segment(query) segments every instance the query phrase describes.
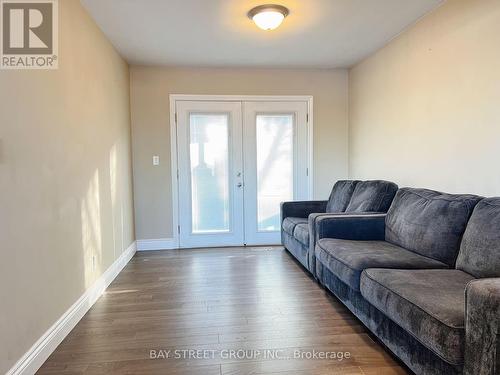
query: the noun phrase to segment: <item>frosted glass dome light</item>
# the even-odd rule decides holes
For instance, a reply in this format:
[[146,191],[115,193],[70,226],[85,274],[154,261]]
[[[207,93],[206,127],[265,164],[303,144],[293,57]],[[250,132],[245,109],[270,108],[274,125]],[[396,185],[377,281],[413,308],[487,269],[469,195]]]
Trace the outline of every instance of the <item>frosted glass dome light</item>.
[[289,11],[286,7],[279,5],[262,5],[251,9],[248,13],[248,17],[253,20],[256,25],[260,28],[264,30],[273,30],[280,26],[286,16],[288,15]]

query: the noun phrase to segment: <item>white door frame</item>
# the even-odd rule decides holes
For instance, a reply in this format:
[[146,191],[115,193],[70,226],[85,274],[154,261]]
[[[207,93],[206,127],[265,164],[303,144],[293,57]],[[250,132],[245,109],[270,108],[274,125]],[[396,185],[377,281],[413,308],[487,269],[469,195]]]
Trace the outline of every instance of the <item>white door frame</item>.
[[171,186],[172,192],[171,196],[172,202],[172,241],[176,247],[180,247],[179,224],[179,205],[178,184],[177,135],[177,124],[176,101],[236,101],[240,102],[247,101],[304,101],[308,102],[307,131],[308,138],[307,143],[308,147],[307,152],[308,179],[307,183],[308,189],[308,199],[312,199],[313,195],[313,96],[300,96],[292,95],[288,96],[250,95],[200,95],[170,94],[169,97],[170,107],[169,105],[170,113],[169,117],[170,123],[171,168]]

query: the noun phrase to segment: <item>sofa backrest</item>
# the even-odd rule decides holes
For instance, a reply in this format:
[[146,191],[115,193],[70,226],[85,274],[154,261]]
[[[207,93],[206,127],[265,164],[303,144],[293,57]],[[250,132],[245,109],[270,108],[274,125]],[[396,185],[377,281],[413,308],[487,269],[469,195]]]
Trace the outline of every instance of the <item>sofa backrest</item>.
[[359,181],[353,180],[340,180],[335,183],[332,189],[326,208],[326,213],[335,213],[344,212],[350,201],[355,188]]
[[374,180],[372,181],[362,181],[357,184],[355,188],[350,201],[345,210],[347,212],[387,212],[391,204],[398,189],[398,186],[392,182],[380,180]]
[[453,267],[458,253],[462,237],[474,208],[481,198],[473,195],[453,195],[425,189],[403,188],[398,191],[386,218],[386,241],[397,245],[427,257],[433,258]]
[[457,259],[456,268],[464,271],[478,278],[495,277],[500,277],[500,198],[488,198],[480,201],[475,208],[470,219],[464,234],[459,254]]

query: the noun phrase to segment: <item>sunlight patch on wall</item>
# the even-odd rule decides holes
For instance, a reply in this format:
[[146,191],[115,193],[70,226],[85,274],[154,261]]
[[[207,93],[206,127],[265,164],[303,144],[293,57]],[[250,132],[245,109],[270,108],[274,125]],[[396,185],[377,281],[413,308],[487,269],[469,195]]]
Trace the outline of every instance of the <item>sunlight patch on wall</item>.
[[102,250],[101,219],[99,187],[99,175],[97,169],[89,183],[85,197],[81,202],[82,241],[84,262],[84,267],[85,287],[88,288],[94,281],[97,275],[101,274]]
[[[113,248],[114,258],[118,257],[117,256],[117,249],[120,253],[120,251],[117,247],[116,238],[116,225],[115,221],[116,215],[117,191],[117,148],[115,143],[112,147],[110,151],[109,158],[109,164],[110,186],[110,190],[112,210],[113,213],[112,218],[112,228]],[[121,248],[122,243],[117,245]]]

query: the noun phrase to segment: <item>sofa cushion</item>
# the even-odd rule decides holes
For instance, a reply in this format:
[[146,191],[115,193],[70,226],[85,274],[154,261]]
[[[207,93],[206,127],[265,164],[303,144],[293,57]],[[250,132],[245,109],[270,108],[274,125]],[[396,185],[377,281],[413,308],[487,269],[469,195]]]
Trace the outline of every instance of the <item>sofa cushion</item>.
[[361,292],[363,297],[394,322],[410,333],[424,345],[446,361],[452,364],[458,365],[463,363],[464,351],[464,342],[465,290],[467,285],[474,277],[464,272],[457,270],[402,270],[368,269],[363,272],[361,279]]
[[381,241],[357,241],[334,239],[319,239],[316,249],[316,259],[320,262],[336,276],[353,289],[359,292],[360,288],[359,286],[361,272],[365,269],[372,268],[420,269],[437,268],[449,268],[446,264],[417,254],[387,242]]
[[386,220],[386,241],[423,255],[443,262],[453,267],[459,250],[461,239],[471,214],[480,197],[472,195],[452,195],[425,189],[402,188],[398,191],[391,207],[388,212]]
[[282,229],[293,237],[295,226],[304,222],[307,226],[308,220],[307,218],[291,217],[287,217],[283,220],[282,225]]
[[475,208],[465,231],[457,261],[456,268],[471,274],[479,278],[500,277],[500,198],[488,198],[480,201]]
[[295,226],[294,233],[293,237],[305,246],[309,246],[309,225],[306,223],[300,223]]
[[375,180],[371,181],[362,181],[357,184],[355,188],[350,201],[345,210],[347,212],[387,212],[398,189],[397,185],[391,182],[379,180]]
[[326,208],[326,213],[333,213],[344,212],[350,201],[355,188],[359,181],[353,180],[341,180],[336,182],[332,189]]

